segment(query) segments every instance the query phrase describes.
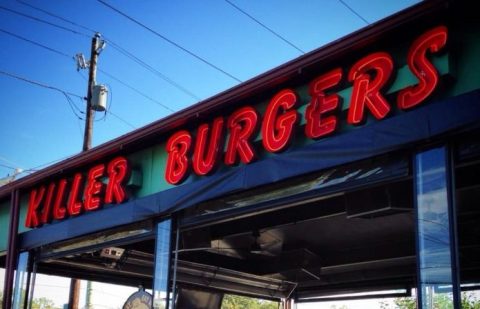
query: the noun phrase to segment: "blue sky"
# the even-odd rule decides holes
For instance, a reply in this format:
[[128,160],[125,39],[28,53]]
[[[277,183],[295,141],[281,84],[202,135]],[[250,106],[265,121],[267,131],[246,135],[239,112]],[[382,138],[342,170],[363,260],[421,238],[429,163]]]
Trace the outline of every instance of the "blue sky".
[[[155,74],[134,62],[109,43],[99,56],[98,68],[108,73],[98,72],[97,83],[107,84],[110,90],[110,113],[102,120],[103,114],[97,112],[94,126],[93,147],[178,111],[236,85],[255,76],[302,55],[299,51],[260,26],[224,0],[135,1],[131,0],[104,0],[108,3],[236,78],[232,78],[216,70],[115,12],[96,0],[0,0],[0,71],[43,83],[80,96],[87,95],[86,69],[78,72],[72,56],[81,52],[89,59],[92,32],[44,13],[32,6],[62,17],[70,21],[101,33],[106,39],[123,48],[155,69]],[[0,73],[0,178],[12,173],[12,168],[33,169],[53,161],[77,154],[82,148],[84,121],[77,118],[62,92],[36,86]],[[367,25],[362,18],[372,23],[418,2],[414,0],[383,1],[379,0],[306,0],[298,1],[276,0],[229,0],[306,53]],[[23,17],[8,10],[12,10],[85,34],[80,35]],[[63,54],[56,53],[19,39],[11,34],[36,42]],[[72,103],[84,112],[85,103],[75,96],[71,96]],[[158,71],[178,86],[174,86],[158,76]],[[143,96],[116,80],[118,79],[149,97]],[[351,7],[361,18],[354,14],[347,6]],[[77,115],[85,116],[74,109]]]

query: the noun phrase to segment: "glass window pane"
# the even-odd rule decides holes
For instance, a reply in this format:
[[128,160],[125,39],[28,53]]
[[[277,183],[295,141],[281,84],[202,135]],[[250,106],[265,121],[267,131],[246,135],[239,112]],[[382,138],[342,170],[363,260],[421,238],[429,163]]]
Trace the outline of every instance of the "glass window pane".
[[0,309],[2,309],[3,296],[4,286],[5,270],[4,268],[0,268]]
[[171,223],[170,219],[158,223],[157,228],[156,250],[155,261],[154,291],[154,308],[159,309],[168,308],[168,278],[170,258]]
[[464,140],[460,140],[456,150],[455,174],[456,202],[456,214],[458,230],[458,237],[460,276],[460,280],[462,288],[462,308],[480,308],[480,231],[479,227],[480,217],[480,208],[478,204],[480,199],[480,164],[480,141],[478,138],[480,131]]
[[451,220],[449,210],[449,197],[447,175],[447,157],[445,147],[432,149],[416,155],[416,195],[418,242],[418,263],[420,279],[421,308],[434,308],[439,302],[453,309],[453,275],[452,255],[453,245],[451,241]]
[[17,270],[15,276],[15,283],[13,303],[12,308],[17,309],[23,309],[27,294],[28,274],[28,268],[29,252],[24,252],[19,255],[18,265]]

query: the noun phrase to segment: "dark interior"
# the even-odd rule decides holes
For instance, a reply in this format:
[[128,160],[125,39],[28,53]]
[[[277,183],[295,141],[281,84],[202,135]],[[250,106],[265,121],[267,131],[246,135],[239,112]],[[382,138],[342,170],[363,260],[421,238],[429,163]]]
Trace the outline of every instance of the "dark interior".
[[[298,301],[305,301],[324,296],[369,291],[409,289],[416,286],[416,259],[412,172],[406,156],[389,156],[291,180],[284,184],[277,184],[251,192],[244,192],[205,203],[183,214],[183,218],[178,251],[177,282],[182,294],[211,292],[207,298],[218,302],[218,292],[228,292],[270,299],[277,299],[292,296]],[[104,254],[103,247],[47,259],[38,264],[38,272],[137,286],[141,284],[151,288],[154,260],[155,243],[153,238],[108,247],[111,250],[124,249],[116,258]],[[478,144],[469,142],[468,146],[456,148],[456,197],[461,275],[462,283],[479,282],[480,274],[480,209],[477,204],[480,197],[480,161]]]

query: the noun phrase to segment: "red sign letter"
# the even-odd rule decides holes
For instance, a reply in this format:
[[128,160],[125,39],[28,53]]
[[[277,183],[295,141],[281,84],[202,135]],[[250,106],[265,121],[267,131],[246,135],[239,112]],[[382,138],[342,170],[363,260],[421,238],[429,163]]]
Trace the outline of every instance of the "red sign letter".
[[214,167],[218,160],[219,154],[224,150],[222,149],[223,143],[223,126],[224,122],[222,117],[218,117],[213,122],[212,131],[207,149],[207,144],[209,125],[207,124],[202,124],[198,129],[194,153],[192,163],[193,169],[197,175],[206,175],[213,170]]
[[356,63],[351,69],[349,73],[349,81],[354,81],[351,100],[347,120],[349,124],[360,124],[363,120],[364,109],[366,105],[373,115],[378,119],[384,118],[390,110],[389,104],[380,92],[380,89],[386,84],[390,77],[393,69],[393,61],[390,55],[384,52],[378,52],[369,55]]
[[51,216],[51,208],[55,186],[55,182],[51,182],[49,186],[47,191],[47,195],[44,204],[41,219],[41,223],[43,224],[50,223],[52,217]]
[[268,105],[265,114],[262,126],[262,135],[263,139],[262,141],[265,149],[272,153],[284,150],[291,139],[294,126],[298,118],[298,115],[295,109],[292,109],[297,102],[297,96],[291,89],[281,90],[277,95],[275,95]]
[[53,215],[54,219],[59,220],[65,218],[66,210],[66,209],[62,204],[64,203],[65,197],[64,198],[65,192],[65,188],[67,184],[67,182],[65,179],[61,179],[58,184],[58,188],[55,200],[54,205]]
[[87,185],[84,196],[84,206],[86,211],[96,210],[101,205],[101,201],[100,197],[96,196],[100,193],[102,189],[102,185],[103,185],[101,181],[96,180],[104,175],[105,166],[104,164],[100,164],[90,169],[87,178]]
[[74,216],[80,214],[80,213],[82,209],[82,201],[77,201],[80,189],[81,182],[83,177],[80,173],[76,173],[74,177],[68,202],[67,206],[68,208],[68,212],[70,216]]
[[407,109],[416,106],[429,96],[433,92],[437,85],[438,81],[438,73],[432,63],[426,57],[427,52],[436,53],[446,45],[447,39],[447,28],[444,26],[439,26],[425,33],[414,41],[409,51],[407,60],[409,68],[419,81],[417,85],[408,87],[400,91],[398,95],[398,106],[402,109]]
[[230,135],[224,161],[226,165],[235,165],[237,161],[237,153],[243,163],[248,164],[255,158],[255,153],[253,147],[248,140],[256,130],[258,119],[258,115],[255,109],[252,107],[247,106],[236,111],[229,117],[227,125],[230,131]]
[[167,143],[166,149],[168,155],[165,173],[165,177],[168,183],[173,184],[178,184],[183,181],[186,177],[188,173],[188,164],[189,164],[187,155],[190,149],[191,141],[191,134],[187,131],[183,130],[178,132],[171,136]]
[[38,212],[37,212],[40,204],[43,198],[45,192],[45,188],[43,185],[39,190],[35,189],[31,190],[29,199],[28,208],[25,224],[26,227],[33,228],[39,226],[40,222],[38,216]]
[[108,175],[109,180],[106,188],[105,199],[105,203],[110,204],[114,202],[118,204],[123,202],[126,198],[126,193],[124,188],[123,183],[127,181],[129,177],[129,167],[127,159],[123,157],[117,157],[111,161],[108,165],[107,169]]
[[337,94],[326,95],[325,90],[338,84],[342,77],[342,72],[341,68],[337,68],[317,78],[310,84],[309,91],[311,98],[310,102],[306,109],[305,117],[306,121],[305,132],[306,136],[312,139],[316,139],[326,135],[335,131],[337,123],[337,117],[333,115],[326,117],[322,120],[322,114],[334,110],[338,107],[339,97]]

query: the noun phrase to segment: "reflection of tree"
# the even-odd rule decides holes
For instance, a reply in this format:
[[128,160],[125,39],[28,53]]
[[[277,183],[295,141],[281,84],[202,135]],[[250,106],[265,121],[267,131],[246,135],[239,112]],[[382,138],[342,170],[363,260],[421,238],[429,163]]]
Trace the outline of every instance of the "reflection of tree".
[[224,309],[278,309],[278,303],[276,302],[261,300],[242,296],[232,295],[225,295],[222,304],[221,308]]
[[60,307],[55,307],[55,305],[53,301],[47,298],[43,297],[39,298],[37,298],[33,299],[31,308],[34,309],[60,309]]
[[[433,309],[453,309],[452,296],[453,295],[444,293],[442,294],[435,294],[433,298]],[[479,300],[471,294],[467,292],[463,292],[461,295],[461,309],[480,309],[480,300]],[[394,299],[395,308],[402,309],[416,309],[416,299],[412,297],[403,297]],[[381,302],[381,309],[385,308],[385,309],[389,308],[387,303],[387,306],[382,306],[386,304]]]
[[[55,306],[54,302],[50,299],[43,297],[39,297],[41,298],[34,298],[32,301],[31,309],[61,309],[61,307]],[[3,295],[2,291],[1,293],[0,291],[0,309],[2,309]],[[21,295],[20,299],[23,300],[25,299],[25,291],[23,288],[21,291]]]

